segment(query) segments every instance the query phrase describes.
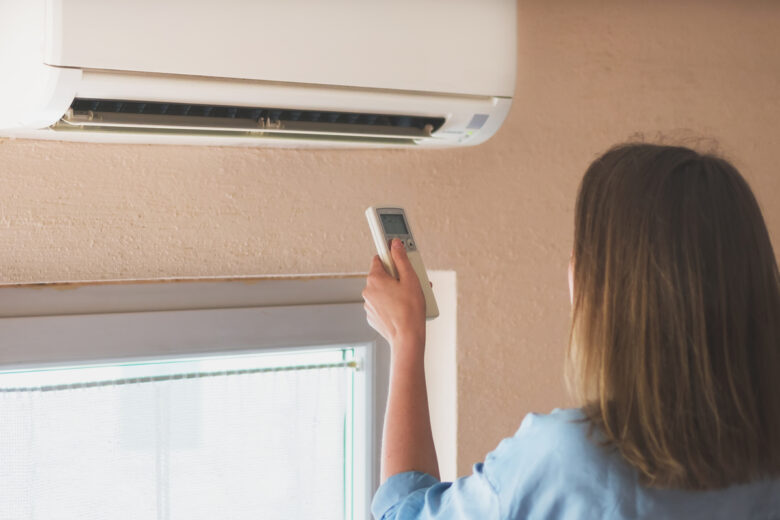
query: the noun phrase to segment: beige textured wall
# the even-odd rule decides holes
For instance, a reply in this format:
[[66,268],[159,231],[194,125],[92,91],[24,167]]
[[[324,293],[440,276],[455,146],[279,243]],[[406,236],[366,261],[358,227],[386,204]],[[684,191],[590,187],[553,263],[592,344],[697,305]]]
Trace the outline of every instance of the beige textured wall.
[[506,125],[493,140],[478,148],[441,152],[389,151],[303,151],[68,144],[6,141],[0,144],[0,278],[5,282],[147,277],[364,271],[373,252],[362,213],[367,204],[385,201],[405,205],[413,216],[426,262],[430,269],[454,269],[458,274],[459,470],[463,474],[504,436],[512,434],[525,412],[546,410],[567,403],[560,373],[568,323],[566,269],[570,248],[574,195],[581,173],[599,151],[634,134],[701,135],[718,140],[721,149],[742,169],[758,194],[776,245],[780,234],[778,122],[780,118],[780,3],[752,1],[532,1],[519,2],[519,74],[516,100]]

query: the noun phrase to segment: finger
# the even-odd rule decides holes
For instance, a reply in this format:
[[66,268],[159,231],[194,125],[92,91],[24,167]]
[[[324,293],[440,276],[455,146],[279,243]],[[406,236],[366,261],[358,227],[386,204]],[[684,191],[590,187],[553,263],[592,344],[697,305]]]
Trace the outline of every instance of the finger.
[[398,239],[393,239],[391,250],[391,254],[397,270],[399,274],[399,280],[404,280],[412,275],[417,276],[410,262],[405,248],[402,242]]
[[366,313],[366,320],[369,326],[381,334],[380,328],[378,324],[379,322],[376,316],[376,314],[369,309]]
[[370,327],[378,331],[378,330],[375,324],[370,315],[367,315],[366,320]]
[[364,309],[368,315],[376,314],[376,312],[375,308],[371,302],[372,301],[366,300],[364,303]]
[[366,319],[370,322],[374,321],[375,313],[371,306],[367,304],[364,304],[364,310],[366,315]]
[[370,277],[378,277],[383,278],[388,277],[389,279],[390,276],[385,269],[383,264],[379,256],[375,255],[372,262],[368,275]]

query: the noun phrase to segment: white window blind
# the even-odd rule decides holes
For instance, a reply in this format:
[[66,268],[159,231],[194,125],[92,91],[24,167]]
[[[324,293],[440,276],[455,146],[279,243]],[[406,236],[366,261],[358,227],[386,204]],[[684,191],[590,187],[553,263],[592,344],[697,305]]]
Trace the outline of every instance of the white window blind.
[[345,518],[352,492],[351,470],[346,463],[352,459],[354,349],[330,349],[323,351],[157,363],[0,374],[0,466],[0,518],[167,519]]

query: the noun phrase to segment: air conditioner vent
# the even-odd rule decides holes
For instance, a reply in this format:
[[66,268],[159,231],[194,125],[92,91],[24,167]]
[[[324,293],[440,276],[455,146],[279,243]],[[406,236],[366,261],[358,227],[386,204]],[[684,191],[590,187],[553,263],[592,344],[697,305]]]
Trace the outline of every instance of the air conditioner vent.
[[[132,121],[132,119],[110,118],[111,113],[132,116],[151,116],[144,120],[153,123],[156,116],[160,116],[160,121],[177,121],[188,127],[187,120],[203,122],[211,121],[223,126],[228,119],[241,124],[237,125],[237,130],[246,131],[248,126],[256,126],[258,122],[264,122],[264,130],[283,129],[286,123],[304,123],[336,125],[343,129],[353,126],[363,134],[368,126],[378,129],[393,129],[404,137],[413,137],[414,130],[428,134],[440,128],[445,122],[445,118],[418,116],[307,110],[278,108],[230,106],[138,101],[76,98],[71,105],[71,121],[66,117],[65,122],[73,124],[84,123],[83,117],[89,115],[93,120],[95,114],[102,114],[104,122],[110,119]],[[289,128],[297,128],[294,124]]]

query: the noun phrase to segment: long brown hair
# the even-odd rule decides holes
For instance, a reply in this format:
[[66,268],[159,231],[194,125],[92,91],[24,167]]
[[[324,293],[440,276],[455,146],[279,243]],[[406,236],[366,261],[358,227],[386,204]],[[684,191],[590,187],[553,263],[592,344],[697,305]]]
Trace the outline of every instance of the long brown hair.
[[574,294],[569,366],[587,417],[639,472],[642,482],[648,486],[706,490],[780,475],[780,277],[770,238],[755,197],[739,172],[724,159],[685,148],[645,144],[624,144],[610,150],[590,166],[582,180],[576,204],[573,261]]

